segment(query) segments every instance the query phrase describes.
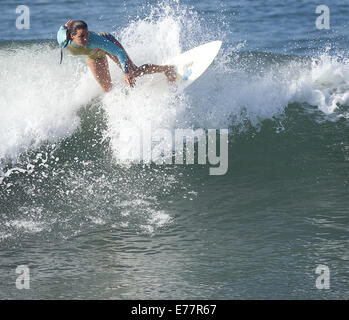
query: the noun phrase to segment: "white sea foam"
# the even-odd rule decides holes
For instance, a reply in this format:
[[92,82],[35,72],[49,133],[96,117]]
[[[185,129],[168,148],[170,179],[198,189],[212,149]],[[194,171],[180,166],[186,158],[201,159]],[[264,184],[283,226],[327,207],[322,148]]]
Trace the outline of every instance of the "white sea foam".
[[57,141],[64,137],[68,136],[79,126],[79,120],[76,114],[77,108],[82,104],[86,103],[100,90],[93,81],[86,68],[80,61],[66,58],[61,66],[58,64],[59,52],[58,48],[53,49],[49,46],[44,44],[38,44],[28,47],[18,48],[14,50],[1,50],[0,68],[2,75],[0,81],[0,90],[1,94],[0,105],[0,159],[8,158],[15,161],[20,153],[31,147],[36,147],[45,141]]
[[323,53],[319,59],[313,59],[310,70],[305,70],[300,76],[298,80],[294,80],[290,87],[290,88],[294,90],[292,98],[293,102],[306,102],[317,107],[326,114],[331,114],[335,112],[340,105],[349,105],[349,61],[346,59],[341,59],[338,57],[332,57],[326,53]]

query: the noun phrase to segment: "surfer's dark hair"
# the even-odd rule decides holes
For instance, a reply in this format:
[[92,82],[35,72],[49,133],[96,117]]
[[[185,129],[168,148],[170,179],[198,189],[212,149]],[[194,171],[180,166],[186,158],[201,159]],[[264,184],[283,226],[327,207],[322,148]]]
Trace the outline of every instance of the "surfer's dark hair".
[[67,39],[69,39],[70,40],[72,35],[76,35],[78,30],[83,29],[87,29],[88,27],[86,23],[84,21],[80,20],[74,20],[70,25],[67,30]]
[[74,20],[67,29],[66,34],[66,39],[65,44],[61,50],[60,64],[62,63],[63,55],[63,48],[67,47],[68,44],[70,40],[72,40],[71,36],[77,34],[77,30],[83,29],[87,29],[88,27],[86,23],[84,21],[80,20]]

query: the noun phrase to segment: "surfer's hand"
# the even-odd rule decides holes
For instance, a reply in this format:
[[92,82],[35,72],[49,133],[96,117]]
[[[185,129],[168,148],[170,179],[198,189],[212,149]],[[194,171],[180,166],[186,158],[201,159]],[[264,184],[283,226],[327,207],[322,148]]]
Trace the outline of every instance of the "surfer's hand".
[[65,25],[68,29],[69,27],[73,22],[72,18],[70,21],[69,19],[68,23],[67,21]]
[[126,83],[127,84],[131,87],[134,87],[135,83],[135,81],[134,77],[130,74],[125,74],[124,76],[124,80]]

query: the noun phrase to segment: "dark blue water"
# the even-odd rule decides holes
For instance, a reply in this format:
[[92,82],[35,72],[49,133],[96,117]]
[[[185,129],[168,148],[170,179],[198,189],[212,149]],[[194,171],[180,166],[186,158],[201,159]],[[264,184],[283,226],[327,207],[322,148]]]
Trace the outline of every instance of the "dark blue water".
[[[16,29],[16,3],[2,0],[0,34],[0,298],[8,299],[347,299],[349,272],[349,219],[348,215],[349,157],[349,70],[348,49],[349,5],[343,1],[169,1],[102,1],[97,3],[88,1],[30,1],[26,3],[30,11],[30,30]],[[59,26],[71,18],[85,20],[92,31],[113,32],[137,64],[151,62],[160,64],[181,52],[211,40],[223,40],[223,46],[215,61],[203,76],[181,94],[149,87],[145,82],[126,95],[120,71],[109,62],[115,89],[107,95],[102,95],[83,58],[65,55],[63,65],[59,65],[60,52],[55,39]],[[209,175],[209,165],[144,165],[120,157],[120,149],[131,143],[120,140],[118,129],[124,125],[141,126],[150,122],[153,130],[173,132],[178,128],[229,129],[228,170],[223,176]],[[315,9],[321,3],[330,8],[330,29],[317,30]],[[30,289],[18,290],[16,268],[25,264],[30,270]],[[329,269],[328,289],[318,289],[316,267],[323,265]]]

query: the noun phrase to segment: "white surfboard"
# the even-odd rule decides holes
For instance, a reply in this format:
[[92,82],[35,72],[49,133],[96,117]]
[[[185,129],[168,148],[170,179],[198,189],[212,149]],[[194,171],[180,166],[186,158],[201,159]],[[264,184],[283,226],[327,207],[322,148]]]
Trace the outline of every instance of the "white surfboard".
[[167,79],[163,73],[159,73],[151,75],[146,75],[137,79],[137,87],[147,88],[148,91],[156,90],[159,91],[165,90],[174,85],[176,86],[177,91],[181,91],[190,85],[204,73],[211,64],[217,55],[221,47],[222,43],[221,41],[213,41],[194,48],[168,60],[164,65],[174,65],[175,67],[177,77],[174,84],[169,85]]
[[201,45],[183,53],[173,58],[166,62],[166,65],[175,65],[177,77],[176,84],[179,90],[182,90],[190,85],[202,75],[207,69],[211,64],[217,55],[222,45],[222,41],[214,41]]

